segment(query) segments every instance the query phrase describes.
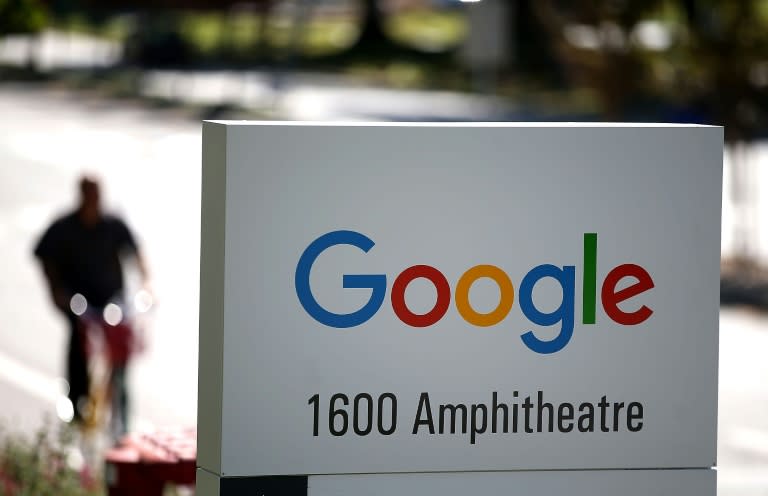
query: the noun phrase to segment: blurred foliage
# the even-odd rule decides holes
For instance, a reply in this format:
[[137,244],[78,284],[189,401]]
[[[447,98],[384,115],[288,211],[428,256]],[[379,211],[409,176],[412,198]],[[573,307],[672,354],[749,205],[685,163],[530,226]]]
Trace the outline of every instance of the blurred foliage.
[[0,0],[0,34],[29,33],[33,33],[42,29],[46,24],[47,16],[43,4],[37,0]]
[[468,27],[464,13],[456,9],[448,10],[435,10],[419,8],[395,13],[387,17],[384,24],[386,33],[394,40],[405,45],[409,45],[428,52],[442,52],[458,47],[465,39],[468,33]]
[[642,115],[644,102],[665,102],[670,109],[669,121],[710,122],[725,125],[728,141],[748,140],[766,126],[766,89],[768,82],[768,3],[763,0],[742,0],[725,2],[717,0],[638,0],[571,2],[540,0],[533,5],[537,20],[544,27],[568,83],[576,88],[588,89],[595,94],[603,117],[615,120],[627,115]]
[[534,5],[534,12],[547,31],[549,39],[569,81],[577,87],[588,87],[599,96],[603,114],[610,119],[617,119],[625,113],[627,104],[631,103],[637,95],[645,92],[648,57],[644,50],[631,40],[631,32],[642,21],[657,12],[660,2],[655,0],[595,1],[564,4],[555,0],[541,0]]
[[[229,50],[237,53],[254,55],[257,46],[268,50],[284,50],[297,43],[298,54],[307,57],[319,57],[336,54],[353,48],[359,41],[363,30],[360,17],[353,12],[348,15],[308,15],[303,21],[298,40],[294,39],[296,19],[284,12],[276,12],[266,15],[254,10],[243,10],[227,12],[186,11],[174,14],[178,19],[178,30],[196,54],[208,56]],[[465,38],[467,29],[464,17],[460,12],[418,9],[414,9],[387,15],[381,14],[382,28],[388,41],[426,52],[443,52],[457,47]]]
[[706,110],[718,122],[726,125],[726,139],[733,141],[752,139],[758,131],[768,125],[768,24],[768,10],[765,0],[743,0],[731,2],[708,1],[688,2],[688,7],[685,11],[687,22],[680,42],[674,46],[671,55],[675,57],[674,76],[667,88],[673,92],[685,91],[697,99],[707,102]]
[[69,463],[70,449],[73,445],[73,432],[69,426],[63,426],[56,433],[47,428],[43,428],[31,440],[17,434],[10,433],[4,430],[0,432],[0,496],[96,496],[104,494],[99,484],[84,473],[71,469]]
[[[507,11],[510,29],[509,58],[498,70],[499,92],[535,110],[532,116],[700,122],[725,124],[728,141],[750,140],[768,130],[768,0],[592,0],[581,2],[562,0],[515,0]],[[53,28],[79,31],[123,42],[126,64],[141,67],[245,68],[278,66],[342,72],[367,81],[401,87],[439,87],[463,90],[471,87],[471,71],[456,54],[469,33],[467,6],[451,0],[258,0],[242,3],[193,1],[173,0],[169,3],[197,8],[168,8],[169,2],[140,2],[141,8],[130,7],[123,0],[54,0],[48,3],[53,12]],[[37,0],[0,0],[0,32],[40,29],[46,17]]]
[[134,26],[129,15],[113,15],[100,17],[96,18],[79,13],[68,13],[50,18],[47,27],[63,31],[81,33],[95,36],[109,40],[120,42],[124,41],[129,35]]

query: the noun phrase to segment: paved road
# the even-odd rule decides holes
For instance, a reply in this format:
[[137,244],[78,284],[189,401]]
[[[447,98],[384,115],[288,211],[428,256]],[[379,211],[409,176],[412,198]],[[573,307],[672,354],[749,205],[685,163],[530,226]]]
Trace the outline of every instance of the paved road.
[[[45,413],[55,417],[62,363],[65,328],[48,301],[43,282],[30,254],[37,235],[55,214],[70,207],[75,197],[74,183],[81,170],[95,170],[105,178],[107,204],[125,215],[140,238],[150,261],[158,301],[149,335],[149,349],[134,367],[131,378],[136,423],[194,425],[196,401],[198,242],[200,155],[199,124],[113,102],[83,99],[70,93],[0,86],[0,216],[0,315],[3,319],[0,328],[0,421],[18,423],[28,429],[38,424]],[[768,350],[768,317],[732,309],[721,312],[719,495],[768,495],[768,361],[763,356]],[[729,223],[731,208],[726,198],[724,220]],[[729,236],[726,232],[723,248],[728,249]]]

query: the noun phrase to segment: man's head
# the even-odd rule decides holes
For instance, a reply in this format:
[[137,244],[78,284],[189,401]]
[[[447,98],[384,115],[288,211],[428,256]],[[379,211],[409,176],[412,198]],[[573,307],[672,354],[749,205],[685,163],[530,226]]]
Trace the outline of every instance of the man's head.
[[100,194],[100,186],[98,181],[95,177],[85,175],[80,178],[79,185],[80,199],[79,208],[80,218],[83,223],[87,225],[91,225],[96,224],[102,217]]

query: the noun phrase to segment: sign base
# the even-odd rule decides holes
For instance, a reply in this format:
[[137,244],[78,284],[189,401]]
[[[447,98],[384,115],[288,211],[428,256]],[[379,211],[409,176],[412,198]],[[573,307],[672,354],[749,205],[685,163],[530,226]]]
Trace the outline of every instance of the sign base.
[[439,494],[443,496],[519,495],[540,494],[568,494],[572,496],[659,496],[673,494],[680,496],[716,496],[716,469],[606,470],[555,470],[504,472],[483,472],[341,475],[242,477],[223,477],[198,468],[196,494],[203,496],[229,496],[245,494],[256,494],[266,496],[354,496],[362,494],[369,496],[389,496],[393,494]]

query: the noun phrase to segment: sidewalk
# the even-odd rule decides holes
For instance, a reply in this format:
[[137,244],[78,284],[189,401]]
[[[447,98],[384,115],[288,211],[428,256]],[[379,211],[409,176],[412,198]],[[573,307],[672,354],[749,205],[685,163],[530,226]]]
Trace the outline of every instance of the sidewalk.
[[768,359],[768,315],[758,314],[744,310],[722,310],[720,321],[719,406],[718,455],[718,494],[725,496],[768,494]]
[[0,371],[0,398],[2,398],[2,412],[0,416],[0,432],[6,430],[22,434],[30,438],[46,421],[52,425],[60,421],[57,415],[55,399],[51,397],[43,398],[24,389]]
[[411,121],[425,120],[434,121],[492,121],[508,119],[513,109],[509,102],[494,97],[444,91],[408,90],[366,86],[337,75],[295,72],[285,73],[258,71],[147,71],[141,79],[140,93],[145,96],[196,105],[229,105],[246,109],[269,110],[279,119],[296,120],[388,120]]

